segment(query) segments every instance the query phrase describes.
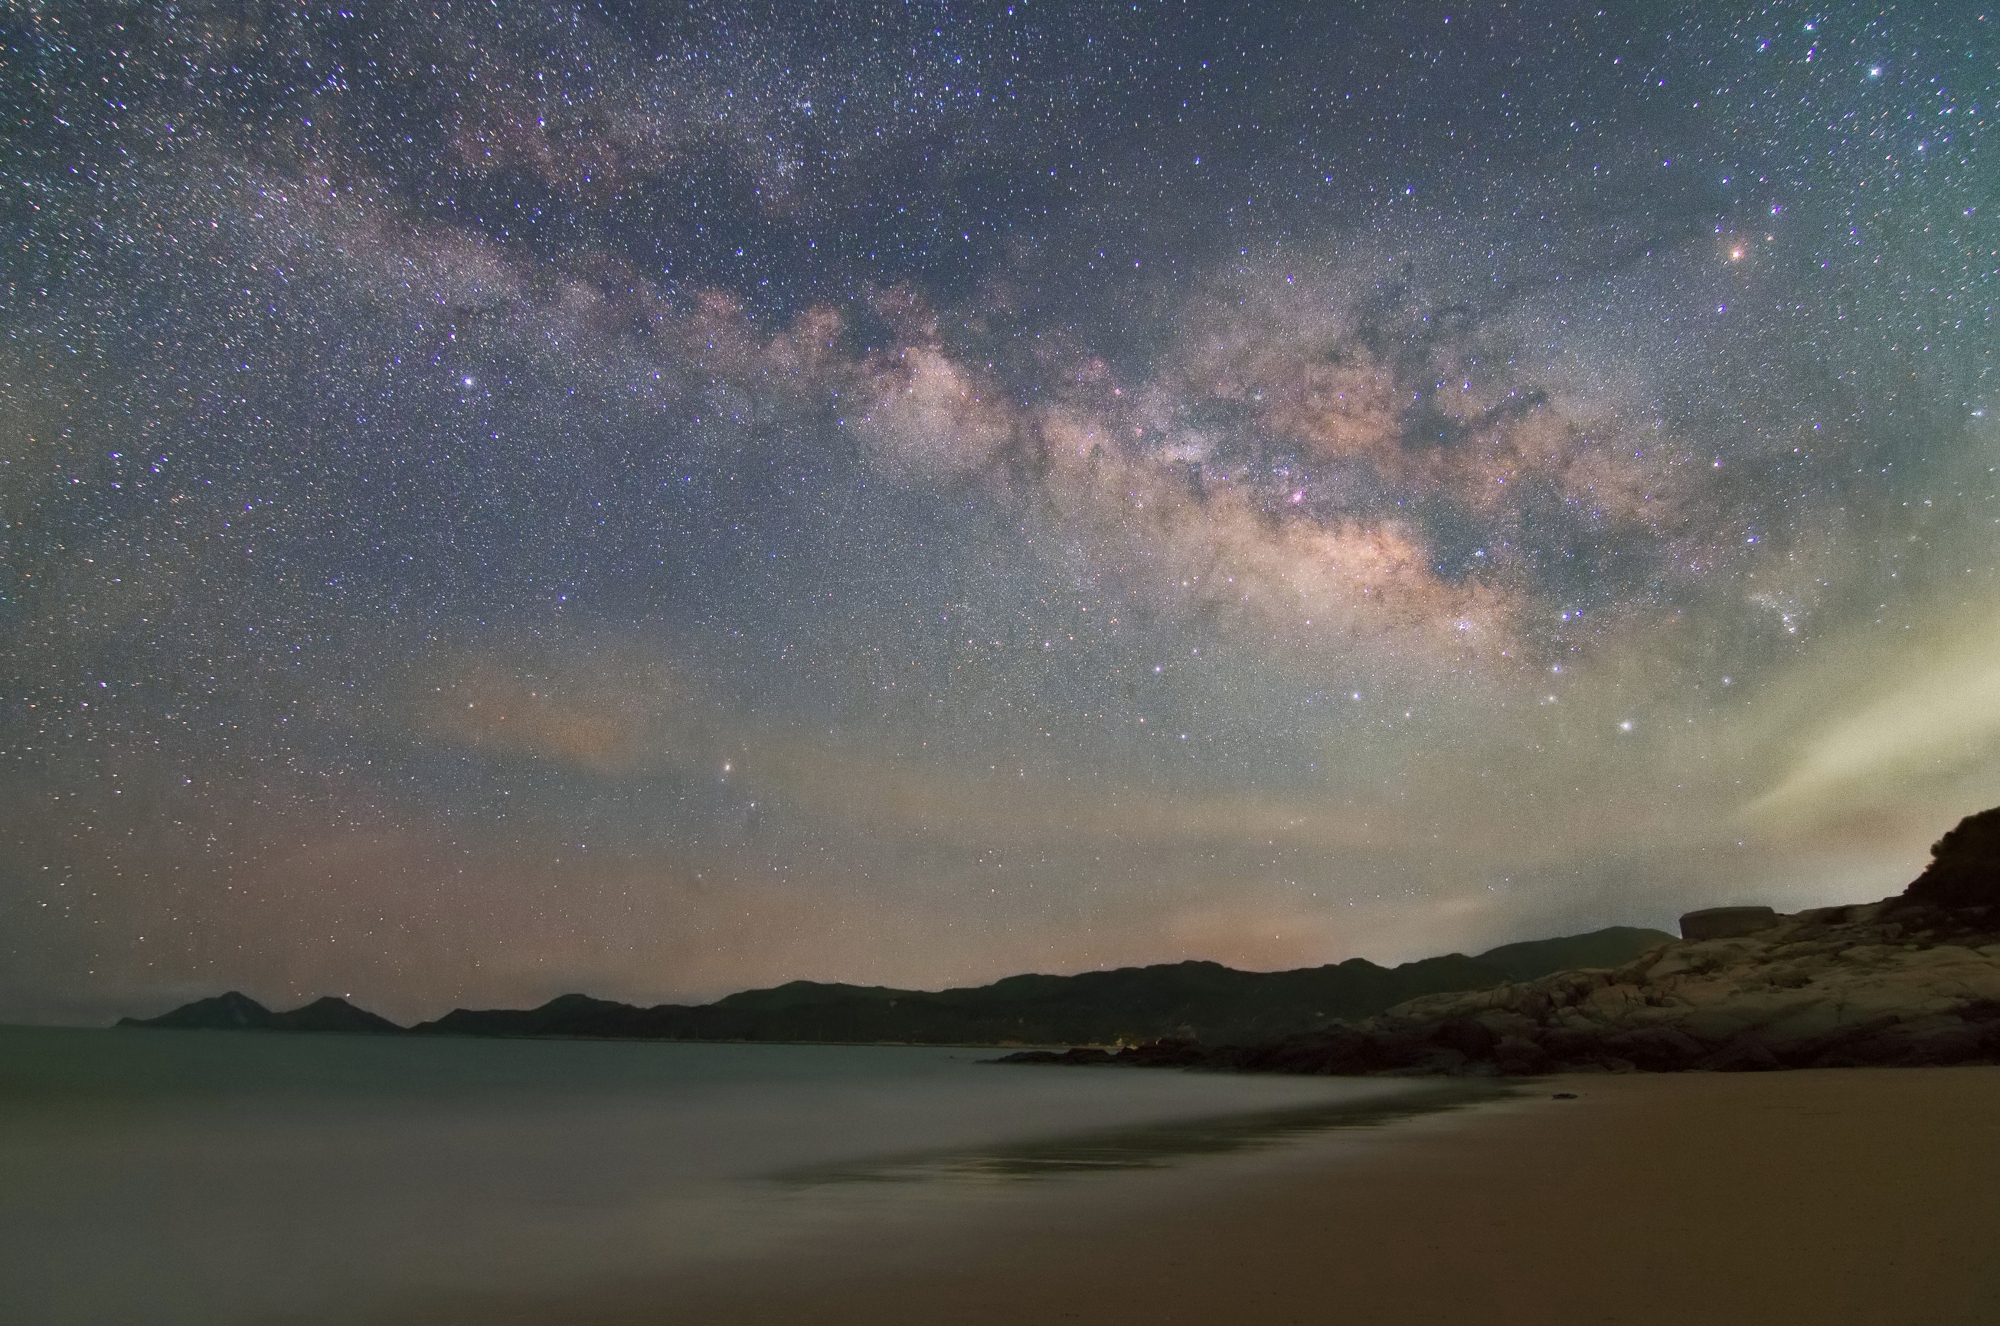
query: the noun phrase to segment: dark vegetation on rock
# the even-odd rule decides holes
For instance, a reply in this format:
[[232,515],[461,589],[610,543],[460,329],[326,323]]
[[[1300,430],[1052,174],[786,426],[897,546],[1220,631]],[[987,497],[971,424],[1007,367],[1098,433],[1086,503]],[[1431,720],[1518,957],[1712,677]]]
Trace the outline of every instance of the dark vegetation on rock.
[[1337,1021],[1314,1032],[1237,1046],[1207,1046],[1186,1038],[1168,1038],[1112,1053],[1101,1050],[1037,1051],[1008,1057],[1010,1061],[1195,1067],[1325,1074],[1471,1073],[1521,1075],[1560,1071],[1732,1071],[1877,1065],[1934,1065],[2000,1062],[2000,808],[1970,817],[1938,841],[1930,867],[1900,896],[1869,904],[1816,909],[1788,916],[1763,908],[1710,909],[1684,917],[1684,936],[1618,964],[1560,973],[1475,992],[1424,996],[1361,1020]]
[[[1329,1019],[1366,1017],[1417,996],[1495,987],[1569,968],[1623,962],[1668,937],[1661,931],[1616,927],[1583,935],[1508,945],[1474,957],[1454,954],[1386,968],[1358,959],[1330,966],[1269,973],[1244,972],[1209,962],[1192,962],[1062,976],[1021,975],[979,987],[931,992],[800,982],[732,995],[710,1004],[640,1007],[571,993],[529,1010],[459,1010],[409,1029],[412,1034],[533,1037],[929,1044],[1111,1044],[1185,1035],[1214,1044],[1275,1039],[1324,1025]],[[289,1013],[273,1013],[243,995],[233,993],[184,1006],[158,1018],[121,1023],[140,1026],[398,1032],[397,1026],[332,998]]]
[[1904,896],[1910,901],[1950,909],[2000,907],[2000,806],[1965,818],[1932,846],[1933,859],[1921,875],[1909,886]]

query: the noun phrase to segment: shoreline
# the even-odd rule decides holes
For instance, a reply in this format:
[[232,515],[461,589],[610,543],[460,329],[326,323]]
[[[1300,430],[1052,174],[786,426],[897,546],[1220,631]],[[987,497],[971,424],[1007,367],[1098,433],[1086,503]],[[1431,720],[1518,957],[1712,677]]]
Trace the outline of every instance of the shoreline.
[[1025,1200],[1003,1220],[872,1247],[859,1240],[654,1288],[628,1286],[589,1305],[484,1305],[477,1319],[498,1323],[564,1320],[582,1326],[986,1323],[1439,1323],[1760,1326],[1785,1319],[1844,1326],[2000,1322],[2000,1266],[1990,1254],[2000,1223],[2000,1067],[1802,1070],[1761,1074],[1572,1075],[1535,1080],[1511,1099],[1366,1130],[1330,1133],[1246,1165],[1187,1169],[1107,1203],[1080,1189]]

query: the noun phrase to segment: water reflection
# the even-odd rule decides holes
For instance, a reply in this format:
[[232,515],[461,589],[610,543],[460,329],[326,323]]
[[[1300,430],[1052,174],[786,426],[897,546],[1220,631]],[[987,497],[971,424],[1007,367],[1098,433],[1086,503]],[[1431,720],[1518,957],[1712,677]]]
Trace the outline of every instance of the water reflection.
[[1378,1126],[1394,1120],[1458,1109],[1513,1094],[1513,1088],[1489,1082],[1455,1080],[1443,1083],[1412,1083],[1408,1092],[1383,1097],[1078,1132],[1020,1142],[798,1168],[775,1176],[780,1183],[796,1186],[866,1183],[1021,1181],[1071,1174],[1161,1167],[1189,1159],[1273,1146],[1299,1136],[1331,1130]]

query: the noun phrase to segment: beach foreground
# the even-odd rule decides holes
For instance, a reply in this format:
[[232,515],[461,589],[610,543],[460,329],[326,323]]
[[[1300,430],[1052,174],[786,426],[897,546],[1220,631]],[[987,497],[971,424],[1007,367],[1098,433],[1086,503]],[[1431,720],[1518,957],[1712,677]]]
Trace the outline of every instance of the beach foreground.
[[1099,1225],[1058,1217],[952,1256],[843,1255],[749,1282],[676,1287],[668,1302],[632,1300],[573,1321],[748,1323],[1517,1323],[1726,1324],[2000,1322],[2000,1067],[1552,1077],[1513,1101],[1391,1125],[1368,1143],[1292,1153],[1288,1169],[1268,1168],[1222,1191]]

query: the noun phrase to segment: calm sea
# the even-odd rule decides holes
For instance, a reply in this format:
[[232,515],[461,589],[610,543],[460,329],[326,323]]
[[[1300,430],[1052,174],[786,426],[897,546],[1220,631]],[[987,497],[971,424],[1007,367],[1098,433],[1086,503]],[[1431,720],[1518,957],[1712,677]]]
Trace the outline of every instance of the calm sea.
[[941,1048],[436,1040],[256,1033],[0,1028],[0,1320],[9,1323],[338,1323],[424,1319],[424,1305],[470,1293],[558,1300],[596,1285],[759,1265],[859,1228],[895,1229],[966,1219],[1029,1190],[1119,1183],[1119,1175],[1277,1143],[1290,1136],[1444,1105],[1449,1091],[1393,1082],[980,1064],[992,1051]]

